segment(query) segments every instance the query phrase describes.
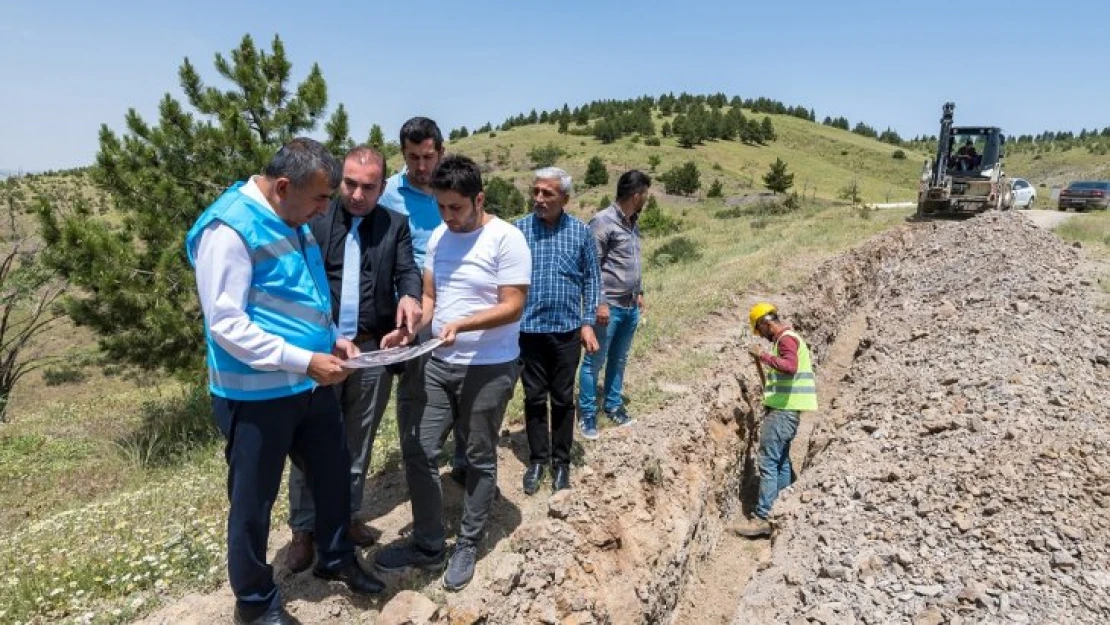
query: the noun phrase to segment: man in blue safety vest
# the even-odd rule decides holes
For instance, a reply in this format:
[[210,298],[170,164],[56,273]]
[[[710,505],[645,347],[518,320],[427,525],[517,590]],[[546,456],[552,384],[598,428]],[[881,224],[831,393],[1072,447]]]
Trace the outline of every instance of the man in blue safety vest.
[[351,341],[337,337],[323,260],[306,222],[325,210],[342,176],[339,164],[321,143],[301,137],[282,146],[260,175],[231,186],[200,217],[185,237],[188,257],[194,268],[205,328],[209,382],[215,419],[227,442],[229,513],[227,535],[229,580],[236,599],[234,622],[265,625],[297,623],[284,608],[266,556],[272,508],[278,492],[287,455],[306,472],[315,500],[315,533],[318,552],[315,576],[344,582],[354,593],[379,594],[385,586],[359,566],[347,532],[350,518],[349,457],[336,393],[324,387],[342,381],[347,375],[342,361],[359,353]]

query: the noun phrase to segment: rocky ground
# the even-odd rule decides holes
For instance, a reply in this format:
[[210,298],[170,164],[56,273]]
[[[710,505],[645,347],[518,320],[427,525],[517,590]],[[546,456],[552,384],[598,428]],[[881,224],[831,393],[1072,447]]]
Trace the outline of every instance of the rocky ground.
[[[671,400],[630,427],[604,431],[600,441],[587,444],[571,491],[525,497],[519,490],[524,440],[517,428],[506,432],[501,447],[502,490],[473,584],[458,594],[444,594],[433,576],[389,577],[390,591],[381,601],[357,600],[310,577],[289,575],[280,564],[288,534],[278,529],[270,543],[289,608],[304,622],[617,624],[622,623],[975,623],[1106,622],[1110,617],[1110,501],[1108,324],[1088,303],[1094,286],[1079,268],[1079,253],[1016,213],[986,215],[963,222],[906,225],[886,233],[820,267],[795,294],[746,293],[733,309],[707,319],[693,346],[705,363],[701,382],[691,387],[674,384],[646,369],[630,371],[635,384],[656,384]],[[750,338],[735,312],[764,297],[777,301],[807,338],[816,357],[823,410],[806,418],[793,450],[802,478],[776,505],[776,541],[743,542],[721,530],[752,502],[759,394],[746,348]],[[377,477],[372,485],[381,495],[374,522],[387,544],[402,539],[410,526],[403,481],[393,473]],[[189,596],[149,617],[148,624],[225,621],[233,605],[227,586],[214,594]],[[448,515],[457,519],[459,492],[447,483]]]
[[1091,281],[1080,272],[1078,252],[1015,214],[989,214],[963,223],[937,225],[906,240],[906,251],[884,262],[866,299],[867,329],[859,343],[856,361],[842,382],[832,413],[815,432],[813,463],[776,509],[777,533],[770,565],[750,582],[734,623],[1104,623],[1110,620],[1110,431],[1110,324],[1090,306]]

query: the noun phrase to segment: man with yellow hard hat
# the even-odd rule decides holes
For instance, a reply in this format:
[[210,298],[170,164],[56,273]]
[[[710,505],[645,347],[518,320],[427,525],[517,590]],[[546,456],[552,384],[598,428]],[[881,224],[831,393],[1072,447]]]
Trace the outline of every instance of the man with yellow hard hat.
[[801,412],[817,410],[816,383],[809,349],[801,336],[779,318],[777,307],[764,301],[752,307],[749,312],[749,322],[753,331],[772,343],[772,349],[769,353],[757,345],[750,346],[749,351],[759,365],[763,380],[765,414],[761,423],[759,463],[760,477],[759,499],[753,517],[741,521],[728,528],[740,535],[751,538],[771,536],[772,530],[768,517],[778,494],[792,483],[792,467],[790,457],[791,443],[797,433]]

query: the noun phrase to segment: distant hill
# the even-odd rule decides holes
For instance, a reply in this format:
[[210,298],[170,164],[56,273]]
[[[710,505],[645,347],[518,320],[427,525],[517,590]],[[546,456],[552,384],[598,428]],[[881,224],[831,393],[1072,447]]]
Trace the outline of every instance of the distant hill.
[[[470,135],[448,143],[448,150],[471,156],[492,175],[512,179],[521,190],[528,184],[534,162],[529,153],[536,148],[553,145],[564,153],[555,162],[575,177],[578,200],[586,204],[614,192],[616,177],[623,171],[634,168],[650,172],[653,156],[661,162],[654,168],[657,175],[691,160],[699,167],[703,189],[692,197],[701,198],[714,180],[721,180],[726,198],[764,191],[762,179],[770,164],[780,157],[794,174],[795,190],[808,196],[835,200],[840,190],[855,180],[867,202],[907,200],[916,197],[918,172],[926,155],[792,115],[765,115],[744,110],[745,116],[771,119],[777,138],[760,146],[733,140],[709,140],[688,149],[679,146],[677,137],[657,137],[659,146],[648,145],[645,137],[630,135],[606,144],[586,134],[576,134],[573,124],[569,133],[560,133],[556,124],[537,123]],[[581,185],[588,161],[595,156],[600,157],[610,172],[610,184],[600,188],[584,190]],[[670,119],[654,110],[653,119],[657,129]],[[393,165],[401,166],[400,157],[395,157]],[[894,157],[898,150],[903,158]]]

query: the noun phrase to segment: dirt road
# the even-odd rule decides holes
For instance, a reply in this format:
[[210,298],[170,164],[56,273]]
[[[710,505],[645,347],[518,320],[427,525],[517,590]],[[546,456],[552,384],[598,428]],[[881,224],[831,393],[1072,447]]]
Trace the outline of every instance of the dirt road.
[[1019,212],[1026,216],[1035,224],[1043,228],[1051,230],[1058,226],[1075,215],[1074,213],[1050,210],[1029,210]]

